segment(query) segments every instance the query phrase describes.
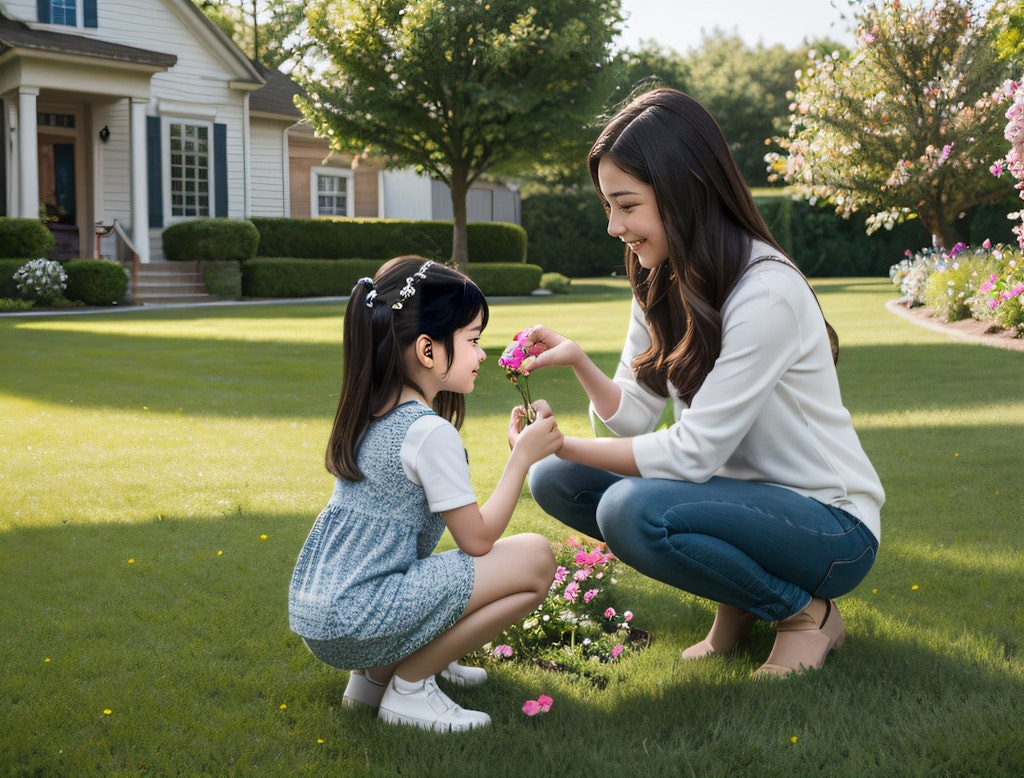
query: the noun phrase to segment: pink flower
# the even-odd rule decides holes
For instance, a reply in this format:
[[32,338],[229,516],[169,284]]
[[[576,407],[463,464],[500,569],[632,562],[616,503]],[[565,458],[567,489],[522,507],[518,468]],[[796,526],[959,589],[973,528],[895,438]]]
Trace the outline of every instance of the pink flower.
[[989,169],[991,174],[996,177],[1000,177],[1003,172],[1003,165],[999,162],[995,162],[997,163],[992,164]]
[[492,654],[497,658],[511,658],[514,653],[512,647],[506,644],[502,644],[494,647]]
[[628,623],[629,622],[633,619],[633,612],[626,610],[623,615],[624,622]]
[[546,695],[541,694],[536,700],[527,700],[523,705],[522,710],[528,716],[534,716],[540,713],[545,713],[549,711],[553,703],[553,699]]
[[571,536],[565,540],[565,545],[571,548],[581,548],[582,545],[578,538]]
[[576,600],[580,588],[578,582],[574,581],[567,585],[564,594],[564,598],[566,601],[573,602]]
[[615,609],[610,607],[605,610],[603,615],[605,619],[610,619],[615,617],[616,613]]
[[498,361],[499,366],[506,368],[506,371],[519,374],[525,376],[529,375],[529,369],[536,356],[533,351],[535,344],[529,343],[528,339],[531,329],[518,332],[514,337],[512,342],[507,347]]
[[982,244],[982,248],[986,250],[990,250],[992,246],[991,240],[989,239],[985,239]]
[[952,150],[953,146],[952,144],[946,144],[943,148],[940,157],[941,160],[944,161],[948,158]]
[[523,401],[524,418],[528,424],[535,420],[536,416],[532,406],[527,380],[532,364],[536,360],[535,344],[530,343],[528,339],[531,329],[526,329],[516,334],[511,344],[507,347],[498,361],[498,365],[505,369],[506,374],[510,381],[519,391]]
[[590,569],[581,569],[576,571],[573,575],[573,579],[577,581],[581,581],[585,580],[590,577],[591,573]]
[[583,597],[584,602],[588,603],[594,599],[598,595],[600,591],[599,589],[593,589],[586,591]]
[[566,568],[561,565],[557,567],[555,576],[554,580],[560,584],[565,578],[568,572]]
[[617,644],[611,651],[611,657],[613,660],[618,658],[624,650],[624,646],[621,644]]

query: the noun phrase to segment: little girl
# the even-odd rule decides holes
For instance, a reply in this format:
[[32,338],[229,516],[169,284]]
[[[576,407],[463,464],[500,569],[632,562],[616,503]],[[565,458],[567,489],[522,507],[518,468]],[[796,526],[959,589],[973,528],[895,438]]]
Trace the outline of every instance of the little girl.
[[[337,479],[332,497],[316,521],[298,557],[289,592],[290,625],[317,658],[334,667],[351,670],[343,701],[347,705],[364,705],[377,710],[381,720],[441,731],[463,731],[490,723],[487,713],[462,709],[437,687],[436,674],[456,684],[477,684],[487,677],[482,669],[460,666],[455,660],[485,644],[538,606],[546,596],[556,568],[549,541],[536,533],[502,537],[520,495],[530,465],[560,449],[562,437],[548,408],[540,408],[539,418],[519,434],[504,472],[489,500],[479,506],[471,485],[466,453],[458,433],[465,414],[464,395],[472,391],[484,352],[478,342],[489,318],[488,304],[478,287],[459,271],[416,257],[400,257],[385,263],[374,279],[362,278],[353,289],[344,319],[343,377],[340,399],[326,455],[326,467]],[[459,549],[432,554],[446,526]],[[519,427],[518,408],[509,424]]]

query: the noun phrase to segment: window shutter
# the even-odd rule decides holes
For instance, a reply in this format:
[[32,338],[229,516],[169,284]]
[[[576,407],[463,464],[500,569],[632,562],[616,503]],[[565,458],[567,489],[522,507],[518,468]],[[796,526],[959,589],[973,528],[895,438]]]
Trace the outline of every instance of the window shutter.
[[161,121],[159,117],[148,116],[147,121],[147,168],[148,190],[148,206],[150,227],[163,227],[162,151],[161,146]]
[[98,28],[98,21],[97,0],[84,0],[84,26],[87,28]]
[[51,12],[50,0],[37,0],[37,11],[38,21],[41,23],[50,23],[51,19],[50,10]]
[[229,212],[228,203],[228,171],[226,151],[227,141],[227,125],[222,123],[215,123],[213,127],[214,183],[214,216],[219,217],[227,217]]

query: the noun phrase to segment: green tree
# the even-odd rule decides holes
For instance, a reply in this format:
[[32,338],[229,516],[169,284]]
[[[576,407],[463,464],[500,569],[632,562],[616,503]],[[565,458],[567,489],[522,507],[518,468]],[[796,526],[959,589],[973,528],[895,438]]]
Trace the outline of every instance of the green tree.
[[306,2],[302,0],[192,0],[199,8],[255,62],[268,69],[277,69],[290,60],[296,60],[305,49],[306,40],[304,36]]
[[472,183],[484,175],[509,175],[558,162],[578,153],[581,138],[592,132],[589,125],[608,89],[600,85],[610,70],[612,42],[621,23],[620,0],[550,0],[534,7],[511,0],[312,0],[308,10],[309,29],[324,62],[320,69],[305,68],[300,81],[307,94],[301,105],[317,130],[339,150],[380,155],[389,165],[412,166],[449,186],[453,212],[453,262],[463,267],[468,260],[466,196]]
[[1003,111],[991,93],[1012,71],[1010,62],[999,57],[998,41],[1004,15],[982,13],[971,0],[936,0],[932,3],[870,2],[850,0],[859,41],[851,52],[812,57],[798,76],[788,135],[774,140],[787,153],[770,155],[774,173],[809,201],[830,202],[842,216],[869,209],[868,233],[916,216],[940,247],[951,247],[958,239],[958,220],[973,206],[1006,198],[1007,186],[989,173],[990,162],[1004,154]]
[[690,83],[690,93],[704,105],[719,123],[745,178],[752,187],[768,185],[768,175],[764,159],[769,141],[778,131],[777,123],[788,116],[789,94],[795,86],[795,73],[806,60],[806,50],[792,51],[780,45],[766,47],[761,44],[748,47],[739,36],[716,29],[711,34],[703,33],[700,45],[688,53],[686,60]]

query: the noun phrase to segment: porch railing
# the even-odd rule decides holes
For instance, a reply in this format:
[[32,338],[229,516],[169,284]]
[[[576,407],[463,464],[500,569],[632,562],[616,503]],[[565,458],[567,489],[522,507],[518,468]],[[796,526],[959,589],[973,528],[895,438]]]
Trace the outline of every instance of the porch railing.
[[130,281],[130,289],[133,297],[137,289],[140,259],[138,251],[123,226],[118,220],[114,219],[110,230],[114,238],[114,259],[129,273]]

